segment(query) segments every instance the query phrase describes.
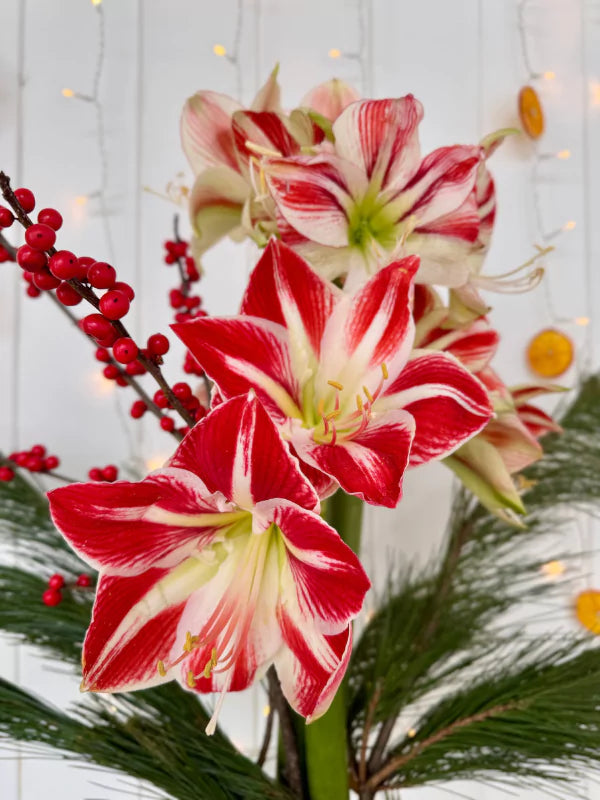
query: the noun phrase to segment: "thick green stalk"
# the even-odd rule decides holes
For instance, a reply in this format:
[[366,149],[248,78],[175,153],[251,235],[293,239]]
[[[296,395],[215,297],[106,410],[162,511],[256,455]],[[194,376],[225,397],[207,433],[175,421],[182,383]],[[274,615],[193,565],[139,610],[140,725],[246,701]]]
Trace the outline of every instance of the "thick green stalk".
[[[307,726],[304,731],[306,766],[306,771],[311,800],[348,800],[349,790],[345,684],[342,683],[328,711],[321,718]],[[327,522],[335,528],[346,543],[358,554],[360,547],[363,501],[339,491],[327,501],[324,516]]]

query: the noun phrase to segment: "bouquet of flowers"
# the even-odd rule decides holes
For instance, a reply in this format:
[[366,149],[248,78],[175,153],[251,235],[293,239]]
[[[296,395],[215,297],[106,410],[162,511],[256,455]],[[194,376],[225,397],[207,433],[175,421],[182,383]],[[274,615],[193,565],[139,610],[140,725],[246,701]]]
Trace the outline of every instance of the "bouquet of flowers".
[[[34,223],[35,196],[0,172],[0,228],[22,225],[26,242],[15,248],[2,236],[4,260],[17,260],[32,298],[45,293],[92,339],[106,377],[137,392],[131,417],[152,413],[176,442],[168,462],[139,480],[119,480],[117,467],[93,468],[88,482],[70,482],[43,495],[31,476],[58,476],[59,461],[41,446],[2,457],[0,513],[20,565],[0,567],[0,626],[71,663],[81,660],[83,700],[76,714],[59,711],[5,681],[0,684],[0,732],[13,740],[39,742],[150,782],[173,798],[347,798],[351,788],[364,800],[378,793],[460,778],[565,781],[574,768],[598,762],[600,666],[589,638],[562,636],[559,643],[498,623],[507,610],[557,586],[544,578],[543,561],[526,546],[536,537],[563,553],[552,537],[572,509],[599,502],[599,380],[589,377],[559,423],[534,404],[536,397],[559,388],[545,383],[509,388],[491,365],[500,338],[488,319],[487,291],[525,290],[542,278],[536,257],[505,276],[482,274],[497,207],[488,160],[510,130],[493,134],[478,145],[448,145],[422,157],[417,136],[424,109],[413,96],[380,100],[364,99],[338,79],[314,88],[290,114],[282,109],[276,69],[249,108],[211,91],[200,91],[184,104],[181,126],[183,147],[195,176],[192,189],[179,189],[178,201],[188,206],[193,238],[167,241],[166,262],[178,266],[181,282],[169,295],[176,318],[171,331],[186,345],[185,380],[170,386],[160,370],[170,342],[162,332],[136,343],[124,323],[135,293],[110,264],[54,247],[63,221],[57,209],[42,209]],[[444,549],[426,569],[395,568],[371,618],[357,620],[371,583],[359,558],[363,503],[394,508],[401,500],[404,471],[441,459],[463,483],[452,507]],[[210,317],[193,291],[204,253],[226,236],[255,241],[258,255],[237,316]],[[262,680],[269,700],[264,743],[255,761],[241,754],[216,724],[227,696]],[[275,763],[264,772],[276,719],[279,741]],[[154,395],[143,386],[146,374],[158,384]],[[209,714],[201,701],[211,692],[216,700]],[[72,309],[82,304],[94,307],[80,318]]]

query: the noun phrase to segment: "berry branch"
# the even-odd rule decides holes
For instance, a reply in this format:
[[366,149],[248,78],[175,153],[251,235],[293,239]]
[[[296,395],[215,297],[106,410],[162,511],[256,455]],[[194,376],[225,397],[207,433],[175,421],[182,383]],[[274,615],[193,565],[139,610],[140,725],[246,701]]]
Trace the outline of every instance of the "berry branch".
[[[129,302],[133,294],[127,297],[125,291],[111,290],[101,298],[93,290],[75,257],[66,251],[57,251],[54,246],[56,225],[33,223],[20,199],[11,188],[10,179],[5,173],[0,171],[0,191],[19,222],[26,231],[33,229],[34,233],[26,237],[27,243],[23,258],[28,260],[27,267],[37,262],[37,269],[49,278],[47,288],[70,287],[62,290],[71,305],[79,301],[76,297],[71,300],[73,293],[88,302],[100,313],[90,315],[80,322],[84,332],[102,344],[104,340],[109,347],[124,339],[124,350],[128,346],[134,353],[133,357],[157,382],[169,406],[177,411],[188,427],[195,425],[195,415],[188,410],[166,381],[160,368],[162,357],[168,349],[168,341],[161,333],[149,338],[149,346],[155,339],[153,352],[146,353],[139,351],[121,320],[129,308]],[[116,286],[114,269],[103,262],[95,262],[91,259],[82,268],[96,267],[98,288],[110,288]],[[151,411],[162,419],[166,419],[138,384],[128,380],[131,376],[122,371],[122,378],[135,389]],[[55,259],[54,271],[45,271],[48,256]],[[164,429],[173,433],[174,426],[166,425]],[[29,211],[33,209],[33,196],[28,192],[32,202]],[[53,212],[60,220],[58,228],[62,221],[58,212]],[[28,244],[35,239],[35,248]],[[54,299],[62,305],[61,301],[53,295]],[[117,364],[114,369],[121,371]]]

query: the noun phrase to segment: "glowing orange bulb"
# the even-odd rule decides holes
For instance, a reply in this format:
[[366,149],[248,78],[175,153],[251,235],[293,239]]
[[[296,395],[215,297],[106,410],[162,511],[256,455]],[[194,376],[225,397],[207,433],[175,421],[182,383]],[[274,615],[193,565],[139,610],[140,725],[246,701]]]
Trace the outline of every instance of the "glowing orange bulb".
[[215,44],[213,47],[213,53],[216,55],[221,57],[225,56],[227,52],[225,47],[221,44]]
[[61,94],[66,98],[70,98],[74,97],[74,93],[75,94],[73,90],[69,88],[63,88]]
[[563,160],[567,160],[571,157],[571,153],[568,149],[564,149],[556,153],[556,157],[559,159]]
[[543,574],[550,578],[555,578],[560,576],[565,573],[566,568],[563,562],[555,560],[542,565],[541,570]]
[[573,360],[573,345],[570,339],[563,333],[555,329],[545,329],[536,335],[529,344],[527,351],[527,361],[533,372],[542,377],[553,378],[560,376],[569,368]]
[[328,54],[330,58],[335,59],[340,58],[341,56],[341,52],[338,48],[333,48],[329,50]]
[[543,73],[543,75],[544,79],[550,81],[555,79],[557,74],[553,71],[547,71]]

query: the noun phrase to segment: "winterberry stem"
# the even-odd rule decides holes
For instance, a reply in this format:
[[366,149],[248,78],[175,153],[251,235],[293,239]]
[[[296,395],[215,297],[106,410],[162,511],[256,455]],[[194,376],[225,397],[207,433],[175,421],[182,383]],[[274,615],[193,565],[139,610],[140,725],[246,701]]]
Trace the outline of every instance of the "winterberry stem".
[[[176,410],[189,427],[193,427],[195,420],[172,391],[155,360],[147,357],[140,353],[138,357],[139,361],[158,384],[168,400],[171,407]],[[18,221],[25,229],[33,224],[30,218],[21,206],[10,185],[10,177],[0,170],[0,189],[5,200],[11,207]],[[67,281],[77,292],[80,296],[98,310],[100,301],[94,290],[77,279],[71,279]],[[133,338],[119,319],[112,322],[113,327],[120,337]],[[150,409],[153,404],[146,393],[140,395]],[[124,377],[131,386],[140,386],[130,381],[128,376],[125,372]],[[53,247],[46,251],[51,257],[57,250]],[[59,301],[52,295],[58,304]]]

